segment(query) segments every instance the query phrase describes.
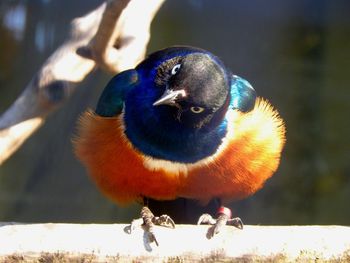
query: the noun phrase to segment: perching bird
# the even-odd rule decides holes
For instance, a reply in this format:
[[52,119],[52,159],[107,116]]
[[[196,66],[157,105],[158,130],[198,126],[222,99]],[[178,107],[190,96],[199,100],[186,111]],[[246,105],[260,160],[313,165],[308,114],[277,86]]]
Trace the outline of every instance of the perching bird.
[[[279,164],[280,156],[285,140],[285,130],[283,121],[267,100],[256,97],[256,92],[247,81],[231,73],[218,58],[209,52],[198,48],[183,46],[165,48],[150,55],[134,69],[124,71],[112,78],[102,93],[95,111],[88,111],[84,113],[79,123],[78,135],[75,144],[76,154],[87,168],[92,178],[103,192],[117,203],[124,204],[149,198],[160,200],[171,200],[180,197],[198,200],[204,204],[212,199],[219,199],[223,203],[251,195],[261,188],[266,180],[272,176]],[[229,219],[231,212],[226,207],[220,207],[218,212],[220,220],[216,220],[207,215],[201,217],[200,221],[214,224],[214,233],[218,232],[218,227],[227,221],[238,227],[243,227],[239,218]],[[167,223],[172,225],[172,221],[166,216],[155,218],[148,208],[144,207],[141,214],[144,222],[151,228],[153,223]],[[150,236],[156,241],[152,232]]]

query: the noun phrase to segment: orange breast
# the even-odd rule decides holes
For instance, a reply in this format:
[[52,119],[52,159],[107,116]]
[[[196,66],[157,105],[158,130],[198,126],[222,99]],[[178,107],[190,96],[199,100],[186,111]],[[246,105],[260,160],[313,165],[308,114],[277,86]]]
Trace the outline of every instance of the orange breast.
[[171,199],[175,198],[179,187],[180,177],[159,171],[150,171],[143,166],[143,158],[131,145],[127,140],[123,132],[123,124],[120,116],[113,118],[105,118],[98,116],[93,113],[88,111],[82,116],[79,127],[79,137],[75,141],[75,150],[78,157],[86,166],[91,176],[104,193],[119,203],[128,203],[136,200],[143,196],[147,196],[165,199]]
[[225,143],[212,158],[208,158],[195,164],[175,164],[160,161],[161,165],[151,165],[159,162],[141,154],[131,145],[124,134],[122,117],[108,118],[100,117],[89,111],[82,116],[79,126],[79,137],[74,141],[76,154],[85,165],[94,181],[105,194],[117,202],[122,204],[138,200],[143,196],[159,199],[173,199],[180,196],[207,201],[215,196],[225,199],[241,198],[253,193],[263,186],[264,181],[270,177],[278,167],[280,155],[284,142],[284,128],[282,120],[267,102],[258,100],[253,111],[244,114],[236,112]]
[[281,153],[285,140],[285,128],[282,120],[267,101],[259,99],[251,112],[245,114],[237,113],[237,117],[235,117],[231,128],[232,134],[226,138],[227,142],[227,146],[218,153],[215,160],[192,170],[183,190],[186,196],[207,201],[214,197],[219,197],[224,200],[241,199],[254,193],[261,188],[266,180],[271,177],[278,167]]

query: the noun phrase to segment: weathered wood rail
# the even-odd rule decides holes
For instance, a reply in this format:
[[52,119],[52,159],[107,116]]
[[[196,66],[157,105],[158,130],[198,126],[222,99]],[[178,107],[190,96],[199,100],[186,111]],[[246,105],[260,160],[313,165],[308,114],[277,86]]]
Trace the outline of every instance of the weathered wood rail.
[[0,262],[139,262],[253,262],[350,262],[350,227],[340,226],[247,226],[242,230],[227,226],[224,230],[212,239],[205,237],[209,226],[177,225],[175,230],[156,226],[155,230],[159,244],[158,248],[154,243],[149,243],[143,229],[139,228],[128,234],[128,225],[120,224],[33,224],[1,223],[0,228]]

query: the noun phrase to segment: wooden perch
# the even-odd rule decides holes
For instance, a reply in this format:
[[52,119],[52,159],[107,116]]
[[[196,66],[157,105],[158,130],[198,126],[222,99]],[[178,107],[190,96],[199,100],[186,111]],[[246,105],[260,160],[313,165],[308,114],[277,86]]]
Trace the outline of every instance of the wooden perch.
[[206,238],[208,226],[177,225],[175,229],[156,227],[155,232],[160,243],[158,247],[153,243],[149,243],[141,228],[135,230],[129,235],[127,225],[117,224],[110,225],[96,224],[5,224],[0,225],[0,261],[9,262],[13,261],[58,262],[185,262],[219,262],[314,262],[350,262],[350,227],[336,226],[247,226],[242,230],[226,226],[223,231],[210,240]]
[[0,165],[15,152],[29,136],[41,126],[48,114],[59,107],[69,98],[76,88],[95,67],[100,67],[114,73],[133,67],[144,57],[150,36],[150,25],[154,17],[164,0],[110,0],[83,17],[75,19],[72,23],[70,33],[67,39],[47,60],[26,87],[22,93],[6,112],[0,116]]

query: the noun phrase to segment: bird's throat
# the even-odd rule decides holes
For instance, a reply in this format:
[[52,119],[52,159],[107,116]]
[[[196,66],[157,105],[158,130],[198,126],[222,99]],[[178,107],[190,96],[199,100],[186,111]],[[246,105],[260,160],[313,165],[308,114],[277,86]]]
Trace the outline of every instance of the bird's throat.
[[227,122],[225,121],[214,129],[209,131],[191,131],[180,129],[180,127],[173,126],[169,129],[169,125],[165,126],[165,127],[156,122],[143,125],[141,120],[138,120],[136,116],[124,116],[125,134],[135,148],[145,155],[153,158],[180,163],[194,163],[213,155],[219,148],[227,132]]

